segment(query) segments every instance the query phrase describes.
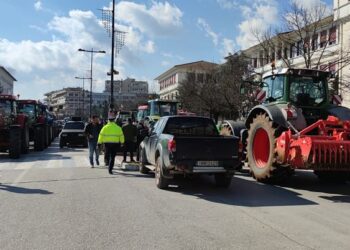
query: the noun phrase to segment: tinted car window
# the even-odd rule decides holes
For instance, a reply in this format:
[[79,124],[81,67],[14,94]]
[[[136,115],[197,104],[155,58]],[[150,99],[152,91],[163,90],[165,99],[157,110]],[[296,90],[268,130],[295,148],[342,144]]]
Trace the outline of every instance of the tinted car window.
[[218,136],[219,134],[217,129],[214,123],[211,119],[196,117],[176,117],[172,118],[169,118],[168,122],[165,128],[163,133],[168,134],[176,135],[197,136]]
[[84,127],[84,123],[80,122],[69,122],[64,125],[64,129],[72,129],[83,130],[85,126]]

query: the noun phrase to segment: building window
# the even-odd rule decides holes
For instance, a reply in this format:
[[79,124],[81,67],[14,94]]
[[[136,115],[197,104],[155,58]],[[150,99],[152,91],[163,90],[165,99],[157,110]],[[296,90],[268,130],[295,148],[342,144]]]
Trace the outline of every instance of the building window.
[[322,48],[326,46],[327,40],[327,30],[323,31],[322,30],[320,37],[320,48]]
[[282,49],[280,48],[278,48],[277,53],[277,60],[283,59],[282,58]]
[[256,68],[257,68],[257,58],[253,58],[253,67]]
[[298,41],[297,44],[296,52],[296,56],[302,55],[302,49],[303,45],[302,47],[302,41]]
[[310,47],[310,37],[306,37],[307,38],[304,38],[303,53],[305,54],[309,51]]
[[318,49],[318,34],[314,34],[316,35],[313,35],[311,45],[312,52],[313,51]]
[[336,27],[332,27],[329,31],[329,45],[335,44],[336,42],[336,35],[337,31]]
[[284,47],[284,50],[283,55],[284,59],[288,59],[288,47]]
[[259,65],[260,67],[264,66],[263,55],[263,51],[260,51],[259,54]]

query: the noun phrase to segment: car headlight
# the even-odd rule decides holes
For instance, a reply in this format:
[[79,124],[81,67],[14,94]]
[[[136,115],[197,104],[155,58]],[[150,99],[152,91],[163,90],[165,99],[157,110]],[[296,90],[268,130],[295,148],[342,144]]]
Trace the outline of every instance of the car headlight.
[[62,137],[66,137],[68,135],[66,134],[61,134]]
[[78,134],[78,136],[84,136],[84,134]]

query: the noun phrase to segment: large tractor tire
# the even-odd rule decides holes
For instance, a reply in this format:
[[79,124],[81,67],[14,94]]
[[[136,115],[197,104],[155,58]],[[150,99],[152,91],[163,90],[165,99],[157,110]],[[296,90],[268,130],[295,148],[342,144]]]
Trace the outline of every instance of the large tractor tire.
[[40,126],[36,127],[35,126],[34,133],[34,150],[37,151],[43,151],[45,147],[45,134],[44,127]]
[[9,148],[9,157],[13,159],[16,159],[20,157],[21,149],[21,129],[16,127],[17,128],[12,128],[10,129]]
[[288,177],[289,177],[292,171],[287,167],[283,167],[279,166],[276,162],[275,153],[276,130],[273,126],[273,123],[266,114],[258,114],[253,120],[251,124],[248,132],[247,145],[247,154],[248,164],[251,172],[254,178],[259,181],[273,184],[278,183],[284,181]]
[[23,128],[22,130],[21,141],[21,153],[26,154],[29,152],[29,140],[30,142],[29,133],[29,128],[27,123],[26,123]]

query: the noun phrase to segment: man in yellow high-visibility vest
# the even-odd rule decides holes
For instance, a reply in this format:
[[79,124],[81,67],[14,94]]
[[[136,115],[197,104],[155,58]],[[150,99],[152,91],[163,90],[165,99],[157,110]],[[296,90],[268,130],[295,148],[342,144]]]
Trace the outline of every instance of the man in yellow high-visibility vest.
[[107,161],[109,169],[109,174],[113,174],[112,170],[113,170],[115,159],[116,153],[120,150],[121,146],[124,142],[124,135],[121,127],[116,124],[115,121],[115,114],[111,112],[108,115],[108,123],[104,126],[100,132],[98,139],[98,144],[104,144],[105,146],[105,159],[107,159]]

